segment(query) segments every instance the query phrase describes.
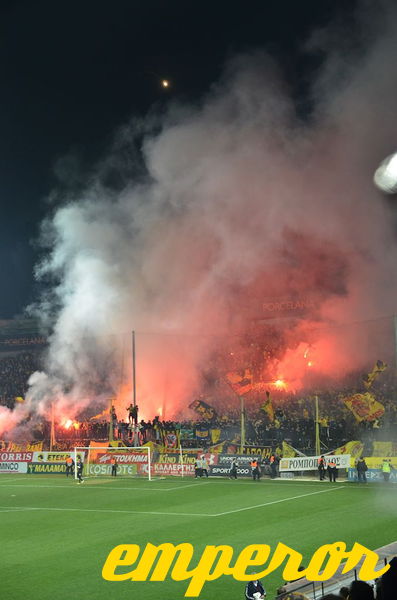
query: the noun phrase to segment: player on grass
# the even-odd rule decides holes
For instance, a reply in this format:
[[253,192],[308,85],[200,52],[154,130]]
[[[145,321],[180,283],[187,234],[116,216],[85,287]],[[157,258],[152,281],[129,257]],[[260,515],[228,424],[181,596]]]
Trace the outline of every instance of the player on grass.
[[229,473],[229,479],[237,479],[237,469],[238,465],[236,460],[234,459],[233,458],[231,465],[231,467]]
[[116,460],[113,456],[110,462],[111,466],[111,476],[112,476],[116,477],[117,473],[117,471],[118,465]]
[[80,457],[78,457],[76,465],[77,467],[77,473],[78,483],[80,484],[84,482],[83,478],[82,477],[83,468],[83,464]]

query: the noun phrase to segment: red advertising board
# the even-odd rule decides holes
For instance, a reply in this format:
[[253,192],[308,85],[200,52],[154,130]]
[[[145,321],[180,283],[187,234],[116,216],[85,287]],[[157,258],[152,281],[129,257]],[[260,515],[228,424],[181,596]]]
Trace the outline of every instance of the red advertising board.
[[111,460],[115,459],[118,464],[147,464],[148,460],[148,456],[147,452],[120,452],[102,453],[96,452],[95,457],[91,456],[91,461],[96,463],[103,464],[110,464]]

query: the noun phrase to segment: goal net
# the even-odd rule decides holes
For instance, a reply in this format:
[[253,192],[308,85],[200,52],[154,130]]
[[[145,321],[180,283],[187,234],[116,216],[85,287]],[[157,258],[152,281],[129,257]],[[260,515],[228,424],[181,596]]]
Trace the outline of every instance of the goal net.
[[77,479],[77,462],[79,458],[83,463],[83,477],[111,477],[115,475],[117,477],[139,477],[148,479],[150,481],[152,478],[152,455],[150,447],[146,446],[136,447],[114,447],[104,446],[102,447],[95,446],[91,447],[74,447],[75,477]]

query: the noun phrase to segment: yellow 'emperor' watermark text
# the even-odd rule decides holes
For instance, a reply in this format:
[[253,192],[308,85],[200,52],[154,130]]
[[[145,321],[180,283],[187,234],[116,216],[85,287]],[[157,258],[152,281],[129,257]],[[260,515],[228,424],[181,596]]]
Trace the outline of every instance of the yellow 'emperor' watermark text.
[[[303,558],[300,553],[280,542],[271,557],[271,547],[264,544],[253,544],[244,548],[233,561],[233,548],[228,545],[207,545],[199,558],[197,565],[192,567],[194,551],[193,545],[189,543],[181,543],[177,545],[166,543],[155,545],[148,543],[140,556],[140,546],[136,544],[121,544],[112,549],[105,562],[102,571],[102,577],[108,581],[164,581],[170,572],[170,577],[175,581],[190,580],[185,593],[185,597],[198,597],[205,583],[209,581],[213,581],[224,575],[231,575],[236,581],[248,581],[264,578],[285,563],[283,573],[284,580],[289,581],[304,577],[311,581],[326,581],[334,575],[344,560],[342,575],[352,570],[363,560],[358,572],[359,579],[366,581],[379,577],[388,570],[389,564],[375,571],[379,558],[377,554],[356,542],[350,551],[346,551],[346,545],[343,541],[324,545],[315,551],[306,569],[299,571]],[[251,571],[254,566],[261,568],[247,574],[247,568]]]

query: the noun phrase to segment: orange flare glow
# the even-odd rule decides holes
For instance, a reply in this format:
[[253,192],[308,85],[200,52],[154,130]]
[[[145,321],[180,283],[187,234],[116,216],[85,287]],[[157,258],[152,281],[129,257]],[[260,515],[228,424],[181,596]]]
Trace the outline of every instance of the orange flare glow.
[[286,382],[281,379],[277,379],[274,383],[275,387],[277,387],[279,389],[286,389]]

